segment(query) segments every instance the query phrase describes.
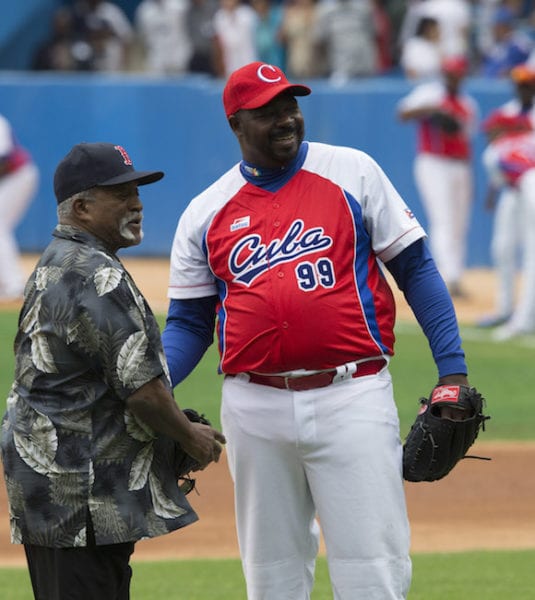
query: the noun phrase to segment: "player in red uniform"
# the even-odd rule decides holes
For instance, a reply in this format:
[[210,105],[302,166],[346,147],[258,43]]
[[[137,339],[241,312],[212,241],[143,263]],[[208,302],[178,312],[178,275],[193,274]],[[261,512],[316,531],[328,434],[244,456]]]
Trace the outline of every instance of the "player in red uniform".
[[15,234],[16,227],[22,219],[35,195],[39,181],[39,172],[30,155],[16,140],[11,126],[7,119],[0,114],[0,302],[4,301],[21,300],[26,278],[21,265],[20,253]]
[[398,115],[402,121],[415,121],[418,125],[418,146],[414,166],[415,180],[428,221],[430,246],[440,272],[447,284],[452,295],[463,296],[461,280],[465,268],[469,219],[473,196],[472,149],[472,138],[476,131],[478,116],[478,107],[474,99],[462,91],[462,83],[467,73],[468,64],[464,57],[448,57],[442,63],[442,80],[423,83],[416,87],[398,103]]
[[466,367],[451,299],[426,247],[424,230],[374,159],[359,150],[304,141],[304,121],[296,97],[310,94],[309,87],[289,83],[281,69],[256,61],[234,72],[225,85],[223,101],[228,121],[240,145],[243,159],[192,201],[180,218],[172,248],[169,293],[171,300],[163,340],[174,385],[187,376],[211,342],[216,317],[223,383],[221,416],[235,491],[238,536],[249,600],[301,600],[310,597],[319,538],[317,515],[324,535],[334,598],[338,600],[406,599],[410,582],[409,533],[401,468],[402,446],[388,363],[394,352],[395,301],[380,266],[384,262],[402,289],[430,342],[440,383],[467,383]]

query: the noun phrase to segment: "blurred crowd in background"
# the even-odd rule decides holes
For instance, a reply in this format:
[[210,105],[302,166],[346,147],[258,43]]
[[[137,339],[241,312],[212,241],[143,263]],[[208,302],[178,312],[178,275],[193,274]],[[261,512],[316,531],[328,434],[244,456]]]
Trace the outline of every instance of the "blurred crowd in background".
[[31,69],[61,71],[143,72],[158,75],[179,75],[202,73],[212,77],[224,78],[235,69],[256,59],[280,66],[293,78],[328,78],[340,84],[359,77],[395,74],[414,80],[426,79],[438,75],[443,57],[463,55],[469,62],[471,75],[505,79],[514,65],[535,61],[535,0],[140,0],[132,19],[112,0],[72,0],[57,10],[50,25],[50,37],[35,50]]

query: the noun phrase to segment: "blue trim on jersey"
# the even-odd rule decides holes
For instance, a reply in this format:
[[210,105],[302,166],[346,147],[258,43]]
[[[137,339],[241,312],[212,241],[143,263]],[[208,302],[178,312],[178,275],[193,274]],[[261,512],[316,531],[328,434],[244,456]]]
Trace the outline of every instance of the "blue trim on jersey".
[[468,374],[453,303],[446,286],[424,241],[419,239],[385,265],[391,273],[407,301],[428,340],[440,377],[455,374]]
[[169,306],[165,327],[162,333],[162,342],[169,369],[173,387],[187,377],[196,366],[208,348],[213,342],[213,336],[215,321],[215,308],[217,301],[216,295],[211,297],[184,300],[172,299]]
[[218,343],[221,359],[220,363],[218,367],[218,372],[222,374],[221,363],[225,355],[226,347],[225,327],[227,318],[227,312],[224,305],[224,301],[226,298],[228,289],[226,283],[220,279],[216,279],[216,285],[218,292],[218,296],[220,300],[220,306],[217,314],[218,318]]
[[[227,286],[225,282],[219,278],[215,278],[215,283],[217,291],[217,295],[220,302],[220,307],[217,313],[218,319],[218,347],[221,357],[224,357],[225,347],[225,337],[224,333],[226,320],[226,311],[223,302],[227,295]],[[203,234],[202,243],[202,248],[209,264],[208,245],[206,240],[207,236],[207,230],[205,230]],[[218,367],[218,372],[222,374],[221,365],[221,361]]]
[[368,261],[370,256],[371,240],[369,234],[365,228],[362,215],[362,208],[358,201],[350,194],[344,190],[344,194],[350,210],[353,216],[353,221],[356,232],[355,235],[356,243],[354,269],[357,282],[357,287],[365,320],[370,332],[370,334],[382,353],[388,353],[389,349],[382,341],[379,326],[376,315],[374,297],[368,283],[369,272],[368,265]]
[[269,192],[276,192],[284,186],[302,167],[306,158],[308,151],[308,143],[303,141],[295,158],[287,166],[274,169],[269,169],[261,168],[242,160],[240,164],[240,171],[243,176],[248,182]]

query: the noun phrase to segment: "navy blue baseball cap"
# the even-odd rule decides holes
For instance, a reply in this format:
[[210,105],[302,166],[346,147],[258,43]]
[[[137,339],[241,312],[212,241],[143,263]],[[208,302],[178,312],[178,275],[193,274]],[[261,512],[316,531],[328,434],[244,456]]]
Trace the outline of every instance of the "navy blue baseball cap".
[[129,155],[122,146],[110,143],[91,143],[83,142],[74,146],[57,166],[54,177],[54,189],[58,204],[77,193],[99,186],[108,186],[131,182],[136,182],[139,186],[155,182],[164,177],[163,171],[136,171]]

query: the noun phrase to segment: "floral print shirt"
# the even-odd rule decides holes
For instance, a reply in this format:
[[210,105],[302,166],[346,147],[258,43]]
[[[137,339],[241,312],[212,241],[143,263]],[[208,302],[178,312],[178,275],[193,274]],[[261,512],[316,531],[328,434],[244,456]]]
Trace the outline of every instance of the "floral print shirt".
[[159,327],[147,303],[119,259],[107,250],[102,242],[88,233],[70,226],[58,225],[53,233],[54,238],[43,254],[27,284],[14,347],[16,358],[15,379],[7,400],[7,409],[2,422],[1,451],[9,502],[12,542],[53,547],[76,547],[86,545],[86,523],[88,510],[92,519],[97,545],[129,542],[164,534],[197,520],[197,516],[178,487],[173,468],[175,442],[155,433],[128,410],[126,400],[131,394],[154,378],[161,378],[170,389],[167,365],[161,344]]

